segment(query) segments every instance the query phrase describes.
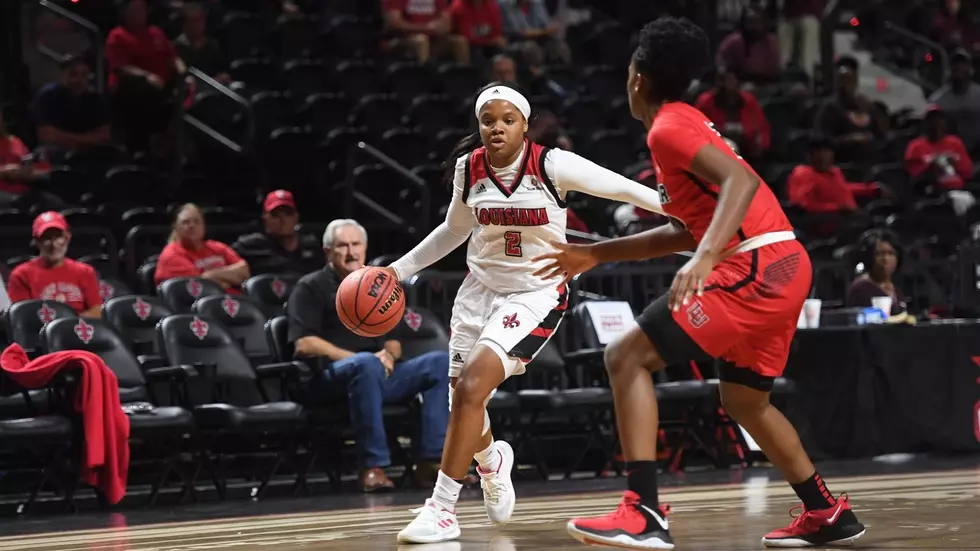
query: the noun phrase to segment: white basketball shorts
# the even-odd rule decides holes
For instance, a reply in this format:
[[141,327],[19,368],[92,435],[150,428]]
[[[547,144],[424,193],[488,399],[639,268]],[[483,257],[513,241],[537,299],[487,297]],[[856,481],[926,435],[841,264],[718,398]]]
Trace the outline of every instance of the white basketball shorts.
[[469,274],[460,286],[452,311],[449,348],[451,377],[459,377],[469,355],[478,344],[486,345],[495,351],[502,360],[507,377],[524,373],[526,364],[530,362],[545,345],[557,329],[567,308],[568,296],[567,286],[515,293],[503,294],[488,288]]

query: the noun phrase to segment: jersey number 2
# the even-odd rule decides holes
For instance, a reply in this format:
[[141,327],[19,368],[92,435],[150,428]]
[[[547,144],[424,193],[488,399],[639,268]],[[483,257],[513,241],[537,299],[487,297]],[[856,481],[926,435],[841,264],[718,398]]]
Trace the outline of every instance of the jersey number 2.
[[508,231],[504,233],[505,243],[505,253],[507,256],[518,257],[522,257],[521,236],[521,232],[515,231]]

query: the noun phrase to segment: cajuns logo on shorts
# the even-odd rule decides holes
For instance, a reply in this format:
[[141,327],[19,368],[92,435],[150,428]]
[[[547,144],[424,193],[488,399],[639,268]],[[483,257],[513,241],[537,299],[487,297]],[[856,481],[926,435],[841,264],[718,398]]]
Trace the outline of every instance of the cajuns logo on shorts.
[[710,319],[704,311],[701,302],[696,300],[686,310],[689,323],[693,328],[699,328],[706,324]]

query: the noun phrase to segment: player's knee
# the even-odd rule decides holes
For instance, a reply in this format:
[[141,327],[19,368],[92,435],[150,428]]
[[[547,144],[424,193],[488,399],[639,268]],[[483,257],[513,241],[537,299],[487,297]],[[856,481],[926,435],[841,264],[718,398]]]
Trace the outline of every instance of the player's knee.
[[651,371],[663,368],[663,361],[646,336],[635,330],[631,330],[627,334],[611,343],[606,348],[604,354],[605,365],[610,378],[616,378],[636,369]]
[[739,422],[751,419],[763,415],[770,404],[766,396],[760,393],[746,387],[744,391],[737,386],[723,383],[720,395],[722,405],[729,416]]
[[452,393],[452,402],[451,409],[456,410],[463,408],[484,408],[484,403],[492,390],[481,376],[472,376],[465,374],[458,380]]

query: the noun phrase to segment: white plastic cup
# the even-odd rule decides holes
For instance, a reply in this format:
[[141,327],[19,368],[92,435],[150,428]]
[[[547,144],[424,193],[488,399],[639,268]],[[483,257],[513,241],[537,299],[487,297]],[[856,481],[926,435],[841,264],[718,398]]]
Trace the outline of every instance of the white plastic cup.
[[877,297],[872,297],[872,306],[876,309],[881,310],[884,314],[886,318],[891,315],[891,311],[893,300],[892,296],[881,296]]
[[820,324],[820,315],[822,304],[822,299],[807,299],[804,303],[803,310],[805,318],[806,327],[812,329],[819,328]]

